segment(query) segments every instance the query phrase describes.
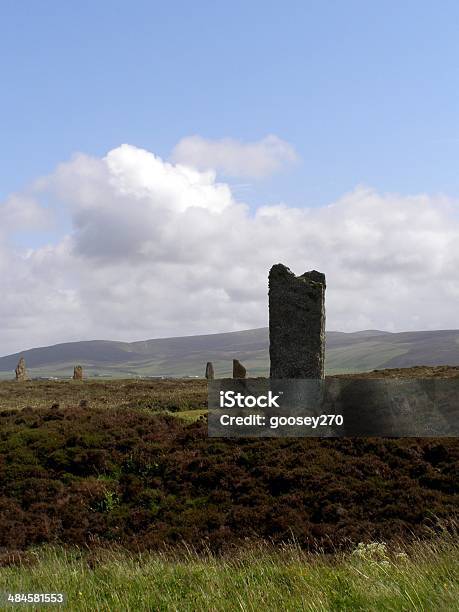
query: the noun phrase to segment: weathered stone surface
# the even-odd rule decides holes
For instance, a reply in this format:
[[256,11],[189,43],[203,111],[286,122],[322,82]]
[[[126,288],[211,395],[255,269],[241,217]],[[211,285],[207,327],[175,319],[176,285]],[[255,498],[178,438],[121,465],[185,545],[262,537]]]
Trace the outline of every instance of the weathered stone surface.
[[237,359],[233,359],[233,378],[236,379],[242,379],[246,378],[246,369]]
[[74,367],[74,371],[73,378],[75,380],[82,380],[83,378],[83,369],[81,365],[78,365]]
[[205,375],[206,379],[211,380],[215,379],[214,378],[214,370],[212,362],[207,362]]
[[25,363],[25,358],[21,357],[15,370],[16,380],[19,381],[24,381],[28,380],[28,376]]
[[276,264],[271,269],[269,275],[269,323],[270,345],[270,378],[308,378],[319,379],[324,377],[325,338],[325,275],[314,270],[297,277],[284,264]]

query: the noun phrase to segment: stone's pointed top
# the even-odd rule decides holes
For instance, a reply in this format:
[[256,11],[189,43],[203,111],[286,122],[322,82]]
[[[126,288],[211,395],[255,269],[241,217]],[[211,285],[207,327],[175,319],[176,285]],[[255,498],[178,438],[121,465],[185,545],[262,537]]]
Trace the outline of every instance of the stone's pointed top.
[[280,263],[272,266],[269,273],[269,279],[275,279],[283,277],[287,278],[294,279],[301,281],[313,282],[322,284],[325,286],[326,282],[324,274],[315,270],[310,271],[297,276],[286,266]]
[[326,283],[325,274],[322,273],[315,270],[311,270],[313,271],[306,272],[298,278],[301,278],[322,284],[325,286]]
[[284,276],[295,276],[293,272],[286,266],[284,264],[278,263],[279,264],[274,264],[271,268],[269,274],[270,278],[273,275],[279,276],[283,275]]
[[246,369],[237,359],[233,359],[233,378],[236,379],[245,379],[246,377]]
[[212,362],[207,362],[205,374],[206,379],[211,380],[215,379],[214,378],[214,370]]

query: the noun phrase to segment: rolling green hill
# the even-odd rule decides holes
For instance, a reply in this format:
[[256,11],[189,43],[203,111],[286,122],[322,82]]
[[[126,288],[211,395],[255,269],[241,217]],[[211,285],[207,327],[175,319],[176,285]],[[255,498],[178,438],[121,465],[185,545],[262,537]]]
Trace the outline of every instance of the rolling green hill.
[[[11,378],[19,357],[24,355],[30,375],[34,377],[47,376],[67,377],[71,375],[75,364],[82,364],[88,376],[128,377],[133,376],[203,376],[206,361],[213,361],[217,377],[230,375],[233,357],[240,359],[247,368],[250,375],[261,376],[269,372],[268,328],[261,328],[237,332],[150,340],[129,343],[110,341],[86,341],[67,343],[33,349],[0,358],[0,379]],[[327,332],[326,367],[328,374],[360,372],[383,368],[410,367],[417,365],[459,365],[459,330],[447,330],[392,333],[375,330],[367,330],[353,333]]]

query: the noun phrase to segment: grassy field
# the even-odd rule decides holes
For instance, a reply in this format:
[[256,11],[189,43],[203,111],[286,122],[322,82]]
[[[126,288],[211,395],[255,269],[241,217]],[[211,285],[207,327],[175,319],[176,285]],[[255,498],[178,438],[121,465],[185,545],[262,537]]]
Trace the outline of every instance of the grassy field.
[[90,551],[49,547],[18,554],[2,555],[0,572],[0,590],[16,592],[66,592],[68,609],[75,611],[127,611],[138,612],[146,610],[189,611],[257,611],[261,610],[316,611],[437,611],[452,612],[459,609],[459,549],[457,537],[445,535],[430,544],[415,542],[408,548],[380,543],[361,545],[348,554],[323,555],[306,553],[294,545],[280,547],[258,544],[239,549],[225,557],[194,553],[191,549],[177,549],[173,552],[136,554],[114,549],[95,549]]
[[[207,381],[203,379],[168,379],[162,380],[136,379],[116,379],[112,380],[94,379],[85,379],[84,381],[62,380],[34,380],[18,383],[14,380],[0,381],[0,411],[30,407],[37,409],[46,409],[57,403],[61,409],[75,406],[82,402],[94,408],[112,407],[125,408],[144,408],[153,412],[167,411],[173,412],[205,411],[207,404]],[[442,378],[459,377],[459,366],[419,366],[411,368],[379,370],[357,374],[342,374],[338,376],[348,377],[383,378],[387,377],[426,378],[437,377]]]
[[80,381],[44,381],[36,380],[18,383],[14,381],[0,381],[0,410],[22,409],[26,407],[37,409],[48,409],[54,404],[63,409],[81,404],[96,408],[116,407],[130,409],[146,409],[152,412],[168,411],[173,412],[199,410],[207,407],[207,385],[205,380],[183,379],[157,380],[89,380]]

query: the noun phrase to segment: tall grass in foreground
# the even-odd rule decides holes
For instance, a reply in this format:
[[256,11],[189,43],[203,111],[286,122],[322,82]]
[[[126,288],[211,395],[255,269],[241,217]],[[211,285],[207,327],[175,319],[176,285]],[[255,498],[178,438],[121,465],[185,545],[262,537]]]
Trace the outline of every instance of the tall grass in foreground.
[[135,554],[120,550],[95,549],[90,551],[48,547],[28,552],[22,560],[8,565],[0,568],[0,590],[27,592],[67,592],[67,609],[74,611],[130,611],[157,610],[202,611],[319,610],[450,611],[459,610],[459,542],[451,535],[430,543],[416,542],[403,551],[380,543],[361,545],[351,554],[322,555],[307,553],[295,546],[275,547],[267,545],[251,545],[228,556],[198,555],[185,547],[178,552]]

